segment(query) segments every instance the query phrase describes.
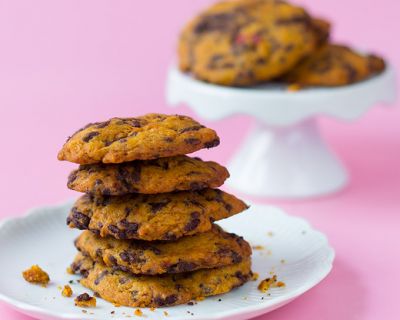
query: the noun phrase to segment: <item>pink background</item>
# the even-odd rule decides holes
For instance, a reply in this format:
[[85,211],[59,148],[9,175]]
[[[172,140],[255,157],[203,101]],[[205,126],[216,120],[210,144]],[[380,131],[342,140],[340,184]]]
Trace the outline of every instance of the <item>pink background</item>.
[[[66,189],[66,175],[75,165],[56,161],[56,153],[69,134],[86,123],[115,116],[132,116],[148,112],[175,112],[192,114],[186,107],[169,110],[164,103],[164,84],[167,66],[174,57],[174,47],[178,30],[191,15],[211,0],[119,1],[38,0],[34,1],[6,0],[0,2],[0,130],[1,144],[0,173],[3,181],[0,185],[0,217],[21,215],[31,207],[60,202],[78,195]],[[259,319],[277,320],[282,319],[399,319],[398,291],[400,286],[399,230],[400,226],[400,109],[376,107],[356,123],[345,123],[329,119],[320,119],[324,134],[349,168],[352,178],[351,184],[342,192],[336,195],[312,201],[289,202],[260,199],[254,200],[279,205],[292,214],[306,217],[315,226],[327,234],[337,253],[334,269],[325,281],[289,305]],[[335,21],[334,38],[365,48],[371,48],[387,57],[390,62],[398,68],[400,64],[400,46],[398,42],[400,2],[392,0],[351,0],[347,1],[307,0],[302,2],[314,12]],[[222,139],[221,146],[204,153],[204,157],[226,163],[251,123],[247,118],[238,117],[208,125],[217,129]],[[0,303],[0,318],[14,320],[29,320]]]

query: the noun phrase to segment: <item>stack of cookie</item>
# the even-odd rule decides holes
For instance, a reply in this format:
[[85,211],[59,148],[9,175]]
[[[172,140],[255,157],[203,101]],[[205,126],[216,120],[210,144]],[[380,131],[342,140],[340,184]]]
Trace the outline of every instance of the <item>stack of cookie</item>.
[[114,118],[105,122],[89,124],[71,136],[58,154],[59,160],[66,160],[80,164],[79,168],[71,173],[68,180],[68,188],[86,193],[76,201],[67,219],[69,227],[85,230],[74,242],[79,252],[71,266],[72,272],[82,274],[81,284],[91,289],[104,299],[116,304],[135,307],[156,307],[180,304],[208,296],[225,293],[251,279],[251,249],[248,243],[239,236],[226,232],[212,222],[240,213],[248,207],[244,202],[231,195],[216,188],[222,185],[229,175],[228,171],[217,163],[189,157],[185,155],[203,148],[211,148],[220,144],[216,132],[201,125],[189,117],[176,115],[149,114],[141,117],[131,118]]

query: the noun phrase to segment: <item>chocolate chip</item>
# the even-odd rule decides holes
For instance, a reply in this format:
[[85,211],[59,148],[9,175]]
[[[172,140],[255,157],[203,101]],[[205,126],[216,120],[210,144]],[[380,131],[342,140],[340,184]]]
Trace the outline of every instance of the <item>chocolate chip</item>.
[[235,274],[235,277],[242,281],[243,282],[247,281],[248,277],[249,276],[244,275],[241,271],[237,271]]
[[235,263],[240,263],[242,260],[242,256],[240,256],[237,252],[233,251],[231,253],[232,262]]
[[168,266],[167,273],[180,273],[192,271],[196,269],[197,268],[197,264],[189,262],[181,261],[169,267]]
[[203,128],[205,127],[201,125],[197,125],[195,126],[187,127],[180,130],[179,133],[182,133],[194,131],[198,131]]
[[72,171],[68,177],[68,180],[67,185],[70,186],[70,184],[71,184],[76,180],[78,172],[76,171],[78,170],[73,170],[75,171]]
[[116,238],[121,239],[126,239],[126,234],[115,225],[108,225],[108,229]]
[[204,189],[208,187],[207,183],[203,182],[194,182],[190,183],[190,190],[194,191]]
[[185,143],[192,145],[197,145],[201,143],[201,141],[199,139],[195,138],[187,138],[183,140],[185,141]]
[[256,60],[256,64],[261,65],[266,63],[266,59],[262,57],[261,57]]
[[131,118],[133,119],[130,119],[130,123],[132,127],[139,128],[141,128],[142,125],[140,120],[135,118]]
[[120,255],[121,259],[125,262],[131,264],[137,264],[146,262],[146,260],[140,257],[140,255],[136,253],[127,251],[126,250],[120,253]]
[[107,121],[98,123],[96,126],[96,128],[103,128],[109,125],[110,121],[110,120]]
[[83,137],[82,139],[84,142],[88,142],[92,139],[100,134],[100,133],[96,131],[91,131],[93,132],[90,132]]
[[119,282],[120,284],[124,284],[128,282],[130,280],[126,277],[121,277],[120,279],[119,277]]
[[285,25],[300,24],[304,24],[308,26],[311,26],[311,22],[310,18],[305,15],[300,15],[296,16],[293,16],[293,17],[277,19],[275,23],[277,25]]
[[97,248],[95,253],[97,257],[101,258],[103,254],[103,250],[101,248]]
[[133,172],[131,174],[131,178],[134,183],[138,183],[141,179],[141,166],[138,164],[133,167]]
[[200,214],[199,212],[192,212],[191,215],[189,222],[185,225],[184,230],[184,231],[189,232],[195,230],[200,223],[200,218],[199,220]]
[[139,294],[138,290],[134,290],[131,292],[131,296],[133,300],[136,300],[137,298],[138,292]]
[[173,138],[169,137],[165,137],[164,140],[166,142],[170,142],[168,143],[173,142]]
[[108,273],[108,271],[106,270],[104,272],[103,270],[95,280],[94,283],[96,285],[98,285],[101,281]]
[[231,212],[232,208],[232,205],[228,203],[225,203],[224,208],[225,206],[225,209],[229,212]]
[[90,295],[86,293],[84,293],[82,294],[77,296],[76,301],[80,301],[78,302],[85,301],[90,301],[91,299]]
[[67,225],[72,226],[76,228],[82,230],[87,230],[90,222],[90,218],[86,215],[81,212],[75,207],[74,206],[71,210],[70,214],[67,219]]
[[118,262],[116,258],[114,256],[110,255],[109,254],[108,259],[114,267],[116,264],[117,266]]
[[81,275],[85,278],[87,278],[89,275],[89,271],[85,269],[80,269],[79,271]]
[[218,146],[220,143],[220,142],[219,138],[217,138],[213,140],[208,142],[204,143],[204,147],[206,148],[210,148]]
[[139,223],[129,222],[125,219],[124,219],[120,221],[120,225],[125,229],[125,233],[124,238],[120,238],[122,239],[127,238],[134,238],[134,237],[137,233],[138,228],[139,229]]
[[347,63],[343,63],[343,66],[347,73],[347,76],[350,83],[355,82],[357,79],[357,71],[351,64]]
[[217,31],[228,32],[235,28],[236,28],[235,19],[236,15],[232,13],[220,13],[218,14],[208,15],[203,17],[200,21],[194,28],[194,33],[199,34],[207,32]]
[[162,296],[157,296],[154,298],[154,302],[157,306],[161,307],[162,306],[166,306],[174,304],[178,299],[178,297],[177,296],[173,294],[174,295],[170,295],[164,298],[160,297]]
[[170,204],[170,200],[169,199],[165,199],[162,201],[158,202],[148,203],[148,204],[150,207],[151,212],[154,214],[156,213],[166,206],[167,206],[169,202]]

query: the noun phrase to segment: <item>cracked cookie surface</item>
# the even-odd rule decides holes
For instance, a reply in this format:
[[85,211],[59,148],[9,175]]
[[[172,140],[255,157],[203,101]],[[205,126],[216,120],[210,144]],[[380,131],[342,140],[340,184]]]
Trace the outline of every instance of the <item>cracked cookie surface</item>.
[[78,254],[71,266],[74,273],[83,275],[80,284],[94,291],[102,298],[112,303],[132,307],[159,307],[176,305],[186,303],[192,300],[220,294],[228,292],[237,287],[241,286],[252,278],[251,263],[250,258],[244,260],[240,263],[218,268],[193,271],[193,272],[177,274],[166,274],[157,276],[135,275],[131,275],[125,272],[115,270],[80,254]]
[[118,239],[137,239],[150,241],[155,240],[174,240],[184,236],[207,231],[212,228],[212,222],[226,218],[241,212],[247,208],[246,204],[232,195],[217,189],[204,189],[196,191],[184,191],[152,195],[132,194],[121,196],[97,196],[85,195],[78,199],[67,218],[67,223],[71,228],[87,229],[101,236],[112,236]]
[[227,233],[218,226],[214,225],[211,230],[191,236],[183,237],[174,242],[164,241],[118,240],[110,237],[104,238],[98,236],[89,231],[85,231],[76,239],[75,244],[76,248],[85,255],[96,261],[103,263],[114,270],[119,270],[135,274],[145,274],[152,275],[166,273],[179,273],[192,271],[200,269],[215,268],[238,263],[245,259],[249,258],[251,254],[251,247],[243,238],[231,233]]
[[345,46],[332,44],[327,44],[319,49],[290,71],[283,79],[284,81],[302,86],[339,86],[353,83],[364,80],[383,71],[385,67],[385,63],[383,59],[374,55],[365,55],[358,53],[350,48]]
[[214,130],[205,127],[189,117],[180,115],[148,114],[134,118],[113,118],[105,122],[91,123],[74,133],[66,142],[58,154],[58,159],[81,164],[106,163],[119,163],[137,160],[146,160],[181,155],[194,152],[203,148],[216,147],[219,143],[219,138]]
[[122,195],[131,193],[152,194],[186,190],[197,190],[205,188],[215,188],[221,186],[229,176],[229,174],[226,168],[212,161],[203,161],[198,158],[193,158],[186,156],[177,156],[143,161],[139,160],[120,164],[101,164],[81,165],[78,169],[71,172],[68,179],[68,187],[76,191],[100,195]]
[[231,86],[248,86],[273,79],[285,73],[301,60],[312,52],[329,37],[330,25],[325,20],[312,18],[304,9],[279,0],[235,0],[216,3],[189,22],[182,31],[179,41],[178,48],[179,66],[181,70],[190,72],[198,79],[217,84]]

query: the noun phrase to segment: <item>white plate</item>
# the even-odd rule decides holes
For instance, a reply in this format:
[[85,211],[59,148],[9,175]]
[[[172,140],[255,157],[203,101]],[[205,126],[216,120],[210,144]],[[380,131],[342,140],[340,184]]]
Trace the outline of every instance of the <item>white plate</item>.
[[[303,219],[292,217],[273,207],[254,205],[245,212],[220,223],[226,229],[241,235],[253,245],[264,246],[265,250],[253,250],[253,270],[261,275],[257,282],[252,281],[228,294],[208,298],[193,306],[185,305],[167,308],[160,308],[153,311],[143,308],[143,313],[153,320],[166,318],[162,311],[167,311],[170,319],[228,319],[232,320],[247,319],[269,312],[289,302],[319,283],[331,270],[334,257],[334,251],[323,234],[315,230]],[[60,206],[39,208],[31,211],[24,217],[5,221],[0,224],[0,299],[25,314],[43,319],[126,319],[128,315],[133,317],[133,309],[122,307],[118,308],[98,298],[98,306],[84,314],[81,309],[74,306],[73,298],[63,298],[57,286],[67,284],[69,280],[78,278],[65,273],[76,252],[72,242],[80,231],[68,229],[65,223],[67,212],[71,206],[71,202]],[[22,279],[21,272],[33,264],[38,264],[51,275],[51,284],[46,288],[29,284]],[[287,285],[282,288],[271,289],[268,295],[257,290],[260,280],[270,276],[270,272],[274,272]],[[77,284],[72,284],[74,295],[88,290]],[[110,311],[116,311],[112,317]]]

